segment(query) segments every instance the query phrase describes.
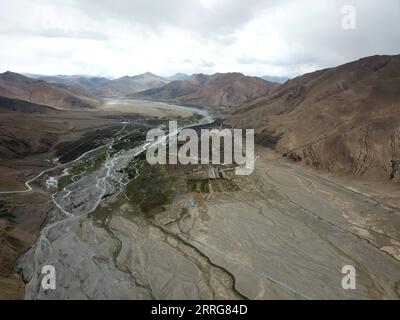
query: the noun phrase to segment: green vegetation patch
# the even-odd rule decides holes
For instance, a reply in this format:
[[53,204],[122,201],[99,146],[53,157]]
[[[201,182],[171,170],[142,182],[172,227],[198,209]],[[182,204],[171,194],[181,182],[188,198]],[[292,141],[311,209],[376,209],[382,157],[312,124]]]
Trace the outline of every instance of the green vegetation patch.
[[210,192],[209,183],[209,179],[205,179],[201,180],[188,180],[187,183],[187,188],[189,192],[198,193],[208,193]]
[[58,190],[60,191],[64,189],[64,187],[73,182],[74,176],[85,173],[91,173],[101,168],[101,167],[107,158],[108,153],[108,149],[109,148],[105,147],[98,150],[93,156],[88,159],[84,159],[79,162],[69,169],[68,175],[61,177],[58,182]]
[[179,119],[177,122],[179,127],[183,127],[191,125],[196,124],[203,118],[201,115],[194,113],[193,115],[182,119]]
[[[106,206],[99,206],[91,215],[92,219],[101,225],[106,227],[112,215],[117,214],[122,214],[128,218],[132,214],[143,214],[148,218],[153,218],[155,214],[164,210],[164,206],[171,204],[176,194],[178,189],[184,178],[175,176],[169,176],[164,165],[150,165],[144,160],[135,159],[127,171],[128,175],[131,179],[126,188],[114,201]],[[130,210],[123,213],[119,210],[125,203],[130,203]],[[137,170],[141,173],[137,176]]]
[[168,205],[172,203],[172,201],[176,194],[178,185],[182,178],[168,175],[165,167],[161,165],[151,165],[144,161],[140,169],[140,175],[128,183],[125,192],[131,203],[135,204],[140,208],[142,212],[150,216],[154,213],[162,209],[164,205]]
[[146,134],[148,130],[147,126],[146,128],[137,129],[133,132],[120,140],[112,144],[112,150],[110,155],[112,155],[121,151],[122,150],[127,150],[132,149],[142,144],[146,139]]
[[91,218],[102,226],[107,226],[109,221],[109,220],[106,219],[111,216],[126,200],[123,195],[119,195],[115,201],[111,203],[106,206],[99,205],[94,212],[93,211],[90,215]]

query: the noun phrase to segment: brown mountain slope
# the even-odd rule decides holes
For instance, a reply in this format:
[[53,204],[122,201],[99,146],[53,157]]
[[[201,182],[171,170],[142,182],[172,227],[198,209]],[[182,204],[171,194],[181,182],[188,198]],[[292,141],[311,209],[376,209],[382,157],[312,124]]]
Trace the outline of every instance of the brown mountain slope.
[[278,84],[273,83],[254,77],[249,77],[239,73],[228,73],[226,74],[219,73],[212,75],[196,74],[182,81],[174,81],[164,87],[141,92],[131,96],[134,97],[170,101],[185,104],[204,106],[210,106],[235,107],[240,105],[247,101],[269,93],[278,87]]
[[65,112],[47,106],[39,105],[25,101],[0,97],[0,160],[9,159],[18,159],[32,154],[46,152],[49,148],[57,139],[58,134],[67,132],[68,124],[64,121],[60,121],[54,122],[47,117],[56,116],[63,116]]
[[80,88],[80,89],[89,91],[96,87],[105,84],[113,80],[102,77],[96,77],[84,76],[74,75],[70,76],[66,75],[58,75],[56,76],[39,76],[37,79],[45,81],[49,83],[53,83],[62,84],[72,87]]
[[9,111],[19,112],[24,113],[47,114],[57,114],[62,112],[58,110],[51,107],[31,103],[26,101],[4,97],[0,96],[0,112]]
[[396,56],[375,56],[366,58],[334,68],[307,74],[287,82],[270,95],[263,97],[241,106],[227,122],[237,127],[256,129],[259,141],[269,145],[279,152],[298,160],[302,159],[306,162],[320,168],[376,178],[384,178],[399,182],[400,178],[400,55]]
[[60,84],[51,84],[41,80],[37,80],[26,77],[16,73],[6,72],[0,75],[0,95],[9,98],[23,100],[38,104],[45,105],[61,109],[93,108],[97,106],[102,102],[99,99],[83,90]]
[[90,91],[95,95],[103,97],[123,97],[127,95],[153,88],[157,88],[165,85],[170,82],[169,80],[150,73],[143,74],[131,77],[127,76],[104,83],[95,87]]

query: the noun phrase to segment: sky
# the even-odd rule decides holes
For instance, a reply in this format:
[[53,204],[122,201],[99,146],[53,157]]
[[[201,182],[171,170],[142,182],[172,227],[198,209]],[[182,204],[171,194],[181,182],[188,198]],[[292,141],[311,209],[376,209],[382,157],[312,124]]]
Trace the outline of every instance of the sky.
[[151,72],[165,76],[181,72],[189,74],[195,73],[238,72],[258,76],[268,75],[293,77],[305,73],[328,67],[332,67],[367,56],[378,54],[400,54],[400,0],[189,0],[0,0],[0,72],[9,71],[50,75],[59,74],[79,74],[115,77]]

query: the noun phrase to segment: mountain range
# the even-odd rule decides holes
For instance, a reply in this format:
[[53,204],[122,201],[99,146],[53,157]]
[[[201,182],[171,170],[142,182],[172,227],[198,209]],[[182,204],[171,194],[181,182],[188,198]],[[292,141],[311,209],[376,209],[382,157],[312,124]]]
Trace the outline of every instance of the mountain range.
[[100,85],[111,82],[111,80],[107,78],[103,77],[97,77],[74,75],[59,75],[57,76],[38,76],[36,79],[45,81],[51,83],[62,84],[66,85],[80,88],[84,90],[91,90]]
[[265,75],[267,76],[262,76],[261,78],[267,81],[276,83],[281,84],[282,84],[289,80],[291,78],[286,77],[272,76],[271,76]]
[[129,96],[135,98],[141,98],[168,101],[185,104],[212,107],[236,107],[244,103],[257,97],[267,95],[277,88],[278,84],[266,81],[259,78],[246,76],[240,73],[218,73],[213,75],[195,74],[181,81],[174,81],[160,88],[155,88],[140,92]]
[[271,93],[244,104],[237,108],[227,122],[236,127],[255,128],[258,136],[258,141],[272,147],[278,152],[297,161],[302,161],[315,167],[333,171],[380,179],[383,177],[388,180],[400,182],[400,55],[396,56],[373,56],[333,68],[318,71],[290,80]]
[[[99,77],[75,76],[40,76],[34,79],[10,72],[0,74],[0,100],[3,110],[38,110],[45,113],[45,106],[60,109],[92,109],[101,105],[103,97],[121,97],[156,100],[207,107],[217,112],[223,109],[226,124],[236,127],[255,129],[258,142],[268,146],[284,156],[325,170],[394,181],[400,183],[400,55],[392,56],[372,56],[339,66],[306,74],[280,84],[237,73],[218,73],[213,75],[195,74],[191,76],[177,74],[171,77],[162,77],[149,73],[131,77],[127,76],[115,80]],[[29,106],[20,101],[30,102]]]
[[165,85],[172,81],[180,80],[184,80],[189,76],[183,73],[178,73],[169,77],[162,77],[149,72],[143,74],[132,76],[125,76],[120,78],[114,79],[103,77],[97,77],[81,75],[65,75],[47,76],[32,74],[26,74],[28,77],[54,84],[62,84],[85,90],[99,97],[123,97],[130,94],[153,88],[157,88]]
[[92,92],[96,95],[103,97],[121,97],[137,92],[149,89],[163,86],[169,82],[169,80],[151,73],[145,73],[140,75],[129,77],[131,76],[127,76],[106,82],[97,86],[92,89]]
[[12,72],[7,72],[0,74],[0,96],[15,99],[23,100],[37,104],[49,106],[60,109],[68,109],[85,108],[89,109],[97,107],[101,104],[101,100],[90,93],[78,87],[68,85],[59,83],[51,83],[41,80],[34,79]]

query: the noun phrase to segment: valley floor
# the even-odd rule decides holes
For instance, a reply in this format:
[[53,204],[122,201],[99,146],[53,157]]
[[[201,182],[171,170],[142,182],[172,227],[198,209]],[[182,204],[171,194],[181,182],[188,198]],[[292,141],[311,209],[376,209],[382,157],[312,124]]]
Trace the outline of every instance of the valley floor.
[[[35,193],[8,196],[2,212],[24,226],[31,242],[35,239],[33,231],[43,227],[39,237],[30,250],[26,240],[25,254],[18,260],[16,268],[26,283],[26,289],[16,274],[0,278],[0,294],[31,299],[389,299],[400,299],[400,195],[396,188],[388,186],[374,190],[375,183],[364,184],[345,177],[337,178],[283,160],[264,147],[256,147],[258,157],[253,175],[240,177],[234,175],[232,171],[220,171],[222,177],[215,179],[207,174],[211,168],[207,166],[168,166],[152,168],[132,160],[143,146],[130,146],[104,159],[98,166],[88,164],[96,163],[101,154],[71,168],[72,178],[67,177],[61,187],[52,189],[49,202],[49,192],[43,186],[50,174],[36,183]],[[43,290],[41,286],[41,267],[48,264],[55,266],[57,273],[57,290]],[[344,265],[353,265],[357,273],[356,290],[344,290],[341,284],[344,276],[341,272]],[[122,130],[119,138],[107,143],[109,150],[126,141],[128,132]],[[1,256],[15,256],[15,247],[1,245]],[[15,239],[20,239],[19,229],[0,224]],[[13,267],[11,260],[3,268]]]
[[[54,205],[51,201],[51,192],[41,185],[33,181],[27,186],[24,182],[37,176],[49,168],[53,168],[61,163],[67,163],[77,158],[86,152],[102,145],[124,126],[125,121],[132,123],[138,120],[151,123],[165,117],[183,117],[192,115],[189,109],[183,110],[176,108],[163,108],[147,103],[148,109],[143,108],[139,103],[124,103],[124,108],[119,108],[117,104],[108,110],[84,111],[71,111],[40,113],[24,113],[1,110],[0,128],[6,140],[1,142],[0,177],[0,299],[24,298],[24,284],[15,269],[15,263],[18,257],[29,249],[36,240],[41,229],[46,225]],[[12,149],[17,155],[8,153]],[[51,162],[58,158],[58,164]],[[42,174],[41,178],[45,178],[46,174]],[[11,148],[3,149],[4,145]]]
[[[40,275],[37,270],[28,268],[25,272],[34,280],[27,285],[27,298],[39,299],[64,298],[92,299],[107,298],[142,299],[385,299],[398,299],[400,295],[400,209],[331,181],[312,171],[272,157],[269,150],[259,147],[255,173],[247,177],[236,177],[226,171],[221,179],[206,179],[193,189],[192,181],[175,168],[169,170],[171,175],[183,177],[173,202],[154,213],[143,214],[129,193],[98,208],[89,219],[78,214],[47,230],[39,248],[27,255],[22,262],[25,267],[46,262],[56,266],[59,274],[57,290],[44,292],[39,286]],[[89,192],[90,179],[67,189],[71,192],[68,200],[63,201],[64,193],[58,195],[61,206],[73,212],[85,212],[74,210],[74,203],[85,202],[82,193]],[[340,272],[345,264],[354,266],[357,273],[357,290],[344,290],[341,285],[344,275]],[[192,168],[192,172],[198,172],[207,168]]]

